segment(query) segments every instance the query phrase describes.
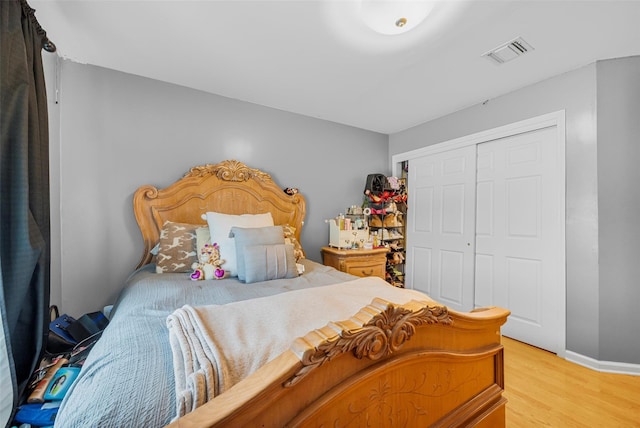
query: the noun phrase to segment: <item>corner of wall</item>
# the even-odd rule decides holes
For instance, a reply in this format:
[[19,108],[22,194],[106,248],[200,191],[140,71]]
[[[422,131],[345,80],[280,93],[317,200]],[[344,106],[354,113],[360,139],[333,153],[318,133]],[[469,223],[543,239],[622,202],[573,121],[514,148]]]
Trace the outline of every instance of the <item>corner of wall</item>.
[[61,250],[60,193],[60,161],[61,133],[60,93],[59,89],[62,60],[57,53],[43,52],[43,64],[47,94],[48,119],[49,123],[49,149],[50,193],[50,232],[51,236],[50,279],[50,304],[61,306],[62,298]]

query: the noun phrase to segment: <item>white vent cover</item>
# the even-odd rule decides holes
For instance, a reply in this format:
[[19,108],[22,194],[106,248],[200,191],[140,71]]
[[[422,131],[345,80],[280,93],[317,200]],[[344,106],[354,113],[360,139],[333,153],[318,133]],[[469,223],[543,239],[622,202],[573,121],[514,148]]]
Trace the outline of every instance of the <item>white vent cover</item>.
[[482,55],[500,64],[510,61],[535,49],[520,37],[519,37],[487,52]]

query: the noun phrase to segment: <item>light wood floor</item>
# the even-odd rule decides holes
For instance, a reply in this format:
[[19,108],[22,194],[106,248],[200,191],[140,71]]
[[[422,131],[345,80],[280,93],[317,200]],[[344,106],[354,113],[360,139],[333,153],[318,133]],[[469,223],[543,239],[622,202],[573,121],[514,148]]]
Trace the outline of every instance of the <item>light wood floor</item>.
[[553,354],[505,337],[502,342],[505,348],[505,396],[508,400],[506,416],[507,428],[554,427],[566,428],[575,427],[616,427],[640,427],[640,376],[601,373],[567,361]]

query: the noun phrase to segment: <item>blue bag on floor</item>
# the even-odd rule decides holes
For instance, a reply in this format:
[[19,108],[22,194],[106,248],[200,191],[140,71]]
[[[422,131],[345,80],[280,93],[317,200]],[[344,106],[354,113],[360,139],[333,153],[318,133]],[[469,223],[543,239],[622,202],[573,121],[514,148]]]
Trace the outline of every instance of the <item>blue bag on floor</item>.
[[[78,341],[72,337],[68,330],[69,326],[73,324],[76,320],[72,317],[66,314],[57,317],[50,322],[49,329],[57,335],[61,337],[67,341],[75,344]],[[57,308],[54,309],[57,311]]]
[[77,344],[77,340],[73,338],[68,328],[77,321],[72,317],[66,314],[60,315],[56,305],[52,305],[50,308],[50,321],[46,349],[51,354],[61,354],[70,351]]
[[39,427],[52,426],[56,416],[61,402],[59,401],[52,401],[54,402],[49,402],[34,404],[25,404],[19,407],[15,417],[16,422],[34,425]]

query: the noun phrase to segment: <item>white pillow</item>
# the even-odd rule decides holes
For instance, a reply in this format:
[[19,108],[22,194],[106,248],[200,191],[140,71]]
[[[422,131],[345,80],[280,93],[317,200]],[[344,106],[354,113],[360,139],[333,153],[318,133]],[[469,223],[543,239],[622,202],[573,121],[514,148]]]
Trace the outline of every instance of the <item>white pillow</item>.
[[210,233],[208,225],[207,227],[200,227],[196,229],[196,243],[197,257],[199,262],[203,262],[203,249],[207,244],[211,246],[211,240]]
[[206,212],[206,218],[209,228],[211,239],[211,244],[216,243],[219,245],[221,258],[226,262],[220,267],[231,274],[229,276],[237,276],[238,273],[237,268],[236,251],[234,238],[229,237],[232,226],[238,227],[249,228],[274,226],[274,222],[271,213],[257,214],[232,215],[213,212]]

